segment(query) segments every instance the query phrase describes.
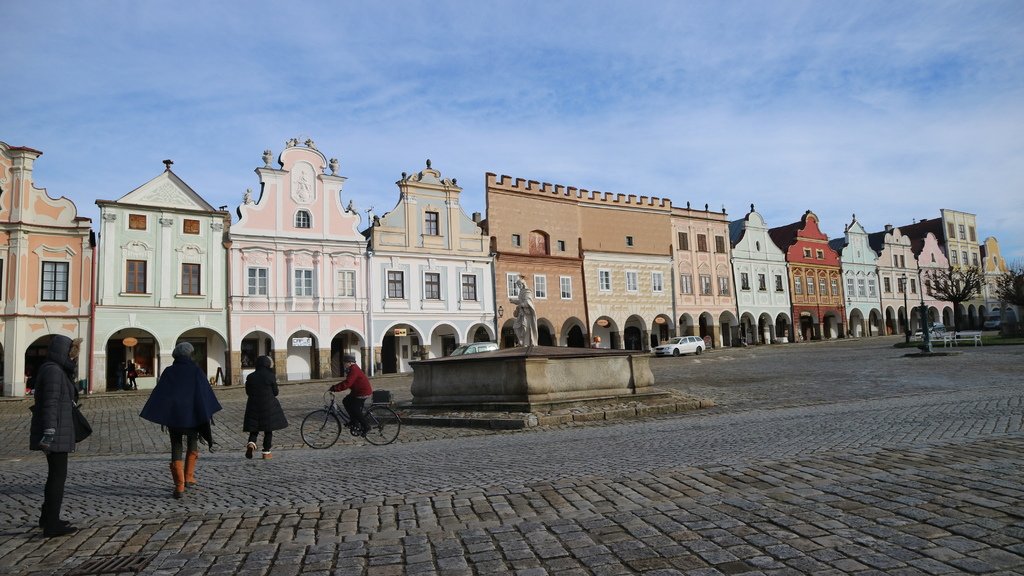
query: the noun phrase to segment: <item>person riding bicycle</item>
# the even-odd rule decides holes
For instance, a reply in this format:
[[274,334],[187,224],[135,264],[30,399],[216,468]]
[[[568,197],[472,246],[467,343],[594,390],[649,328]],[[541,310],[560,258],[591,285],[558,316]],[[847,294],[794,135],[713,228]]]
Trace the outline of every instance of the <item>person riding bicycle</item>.
[[373,391],[368,378],[356,363],[356,358],[352,355],[343,355],[342,362],[346,376],[344,380],[328,389],[333,392],[339,392],[349,389],[349,394],[341,401],[351,418],[351,423],[361,425],[361,432],[365,434],[369,430],[370,426],[366,424],[363,414],[366,400],[372,397]]

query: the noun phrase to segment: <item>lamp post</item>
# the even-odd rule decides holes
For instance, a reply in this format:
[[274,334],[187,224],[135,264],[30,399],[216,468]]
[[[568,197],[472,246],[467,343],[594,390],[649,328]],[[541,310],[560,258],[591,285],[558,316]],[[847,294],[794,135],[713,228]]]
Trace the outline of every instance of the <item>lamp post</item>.
[[904,305],[905,317],[905,343],[909,345],[911,336],[910,323],[910,318],[907,289],[908,279],[907,275],[904,273],[900,278],[901,284],[901,288],[903,292],[905,307]]

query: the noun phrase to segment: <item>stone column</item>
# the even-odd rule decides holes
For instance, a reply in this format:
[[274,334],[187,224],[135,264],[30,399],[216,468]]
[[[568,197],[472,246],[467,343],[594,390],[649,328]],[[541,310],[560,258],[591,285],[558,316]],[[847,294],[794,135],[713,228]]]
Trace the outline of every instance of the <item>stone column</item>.
[[274,361],[274,372],[279,382],[284,382],[288,381],[287,374],[287,350],[274,350],[267,354],[272,357]]
[[227,382],[225,382],[226,385],[237,384],[243,384],[242,378],[241,355],[241,351],[230,351],[229,354],[230,372],[231,376]]
[[331,348],[319,348],[319,374],[314,377],[324,379],[333,377],[331,367]]

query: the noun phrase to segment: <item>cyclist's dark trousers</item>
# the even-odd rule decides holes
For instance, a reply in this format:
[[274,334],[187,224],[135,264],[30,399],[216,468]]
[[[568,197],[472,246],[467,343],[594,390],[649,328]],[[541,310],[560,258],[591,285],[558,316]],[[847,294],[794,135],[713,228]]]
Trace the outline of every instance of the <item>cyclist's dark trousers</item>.
[[363,417],[363,411],[365,402],[364,398],[355,397],[354,395],[350,394],[343,398],[342,402],[351,418],[351,422],[360,424],[364,429],[368,427]]
[[187,444],[187,450],[190,452],[198,452],[198,432],[194,429],[170,429],[169,432],[171,444],[171,461],[181,461],[184,459],[183,454],[183,438]]
[[[270,452],[272,448],[273,431],[263,431],[264,436],[263,443],[263,452]],[[258,431],[254,431],[249,433],[249,437],[248,441],[255,444],[257,439],[260,432]]]

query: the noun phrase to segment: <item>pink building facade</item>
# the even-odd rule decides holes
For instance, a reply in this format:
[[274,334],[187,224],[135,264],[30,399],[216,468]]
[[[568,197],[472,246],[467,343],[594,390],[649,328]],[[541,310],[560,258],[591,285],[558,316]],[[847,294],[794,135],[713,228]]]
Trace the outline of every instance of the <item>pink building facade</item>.
[[361,357],[364,367],[368,359],[366,331],[367,310],[365,238],[359,231],[360,218],[351,202],[343,204],[342,191],[345,178],[338,174],[338,159],[327,160],[310,139],[303,144],[292,138],[272,166],[273,154],[269,149],[263,155],[264,166],[255,169],[260,181],[259,193],[246,192],[238,209],[238,222],[231,227],[229,256],[230,362],[236,381],[243,382],[259,355],[271,355],[279,381],[337,377],[341,374],[340,358],[344,353]]
[[0,141],[0,300],[4,303],[0,318],[0,337],[4,396],[22,396],[31,385],[31,379],[43,361],[52,336],[59,334],[73,339],[82,338],[78,380],[87,380],[88,361],[92,350],[90,312],[92,307],[94,242],[90,219],[78,217],[76,206],[67,198],[52,199],[43,188],[35,188],[33,176],[34,164],[42,152],[26,147],[12,147]]

